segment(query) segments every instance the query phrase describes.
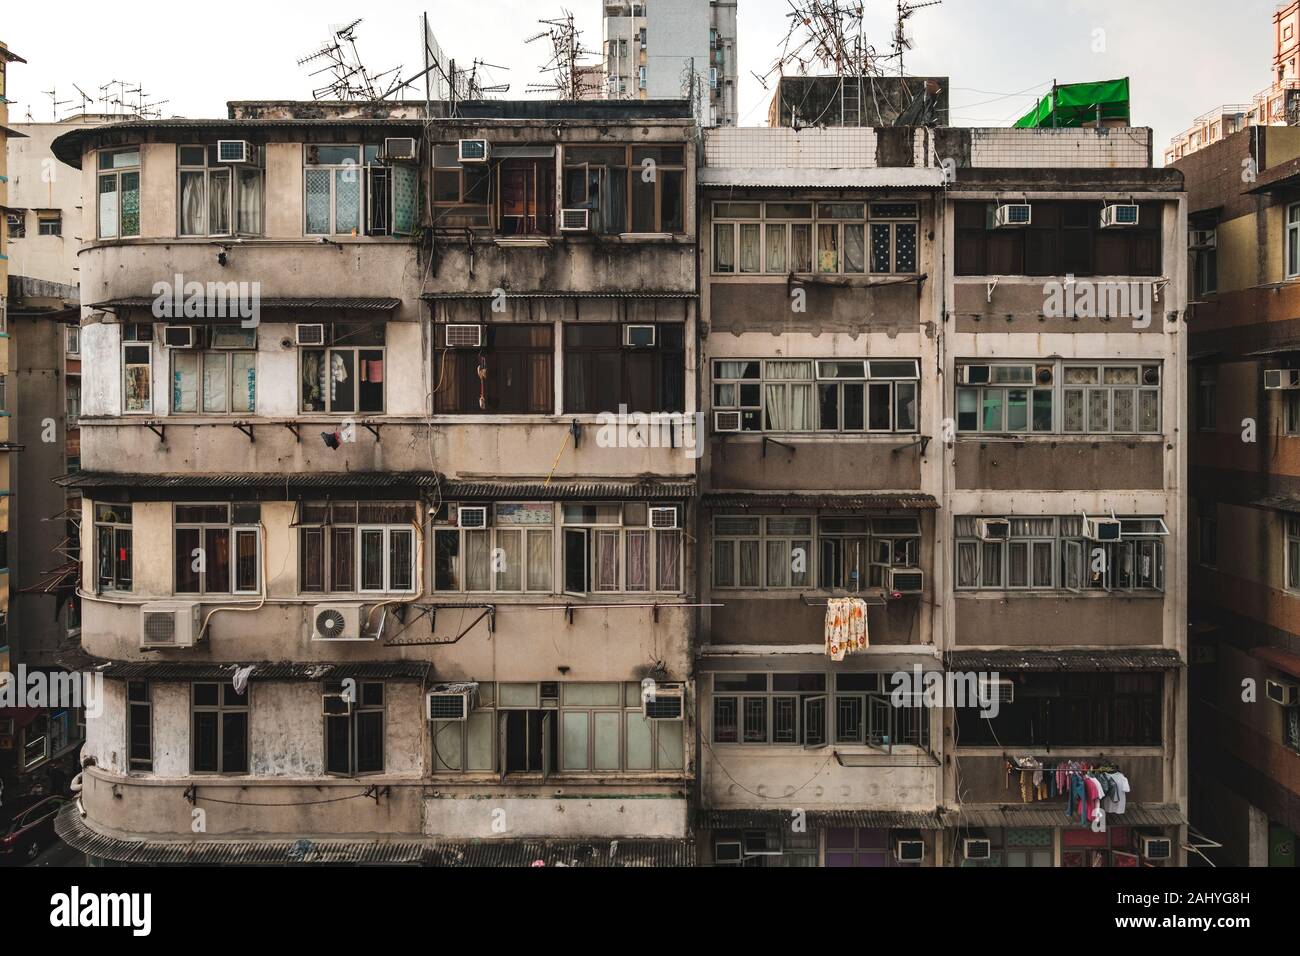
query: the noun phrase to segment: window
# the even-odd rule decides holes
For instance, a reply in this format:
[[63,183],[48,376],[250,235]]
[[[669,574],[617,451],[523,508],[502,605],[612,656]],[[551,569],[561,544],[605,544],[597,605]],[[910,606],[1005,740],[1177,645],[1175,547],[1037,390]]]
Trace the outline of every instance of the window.
[[1068,673],[1003,675],[1014,682],[1014,701],[1002,704],[995,718],[982,717],[979,709],[957,708],[957,737],[964,746],[1071,747],[1158,746],[1162,743],[1162,675],[1157,673],[1093,674]]
[[327,327],[331,335],[329,348],[300,348],[302,412],[332,412],[336,413],[383,412],[385,405],[385,357],[386,329],[383,323],[370,324],[336,323]]
[[133,325],[123,325],[123,409],[125,413],[146,414],[152,412],[152,383],[153,327],[147,324]]
[[8,531],[0,531],[0,572],[6,572],[9,566],[8,561]]
[[304,146],[305,235],[358,235],[363,233],[363,148],[357,145],[342,146],[312,144]]
[[191,753],[191,770],[195,773],[244,774],[249,772],[248,738],[249,728],[249,710],[248,687],[243,694],[238,694],[230,682],[218,683],[193,683],[192,688],[191,715],[192,738]]
[[127,739],[128,769],[134,771],[149,772],[153,770],[152,702],[149,683],[142,681],[127,681]]
[[25,238],[26,234],[26,213],[22,211],[6,212],[6,223],[8,231],[8,240],[14,240]]
[[51,756],[50,743],[50,721],[48,716],[42,714],[24,728],[22,734],[22,751],[23,769],[28,770],[40,764]]
[[1162,203],[1140,204],[1140,227],[1104,230],[1100,224],[1101,203],[1082,201],[1032,201],[1032,225],[1027,228],[993,228],[997,203],[961,202],[956,203],[956,250],[955,273],[960,276],[993,275],[1054,276],[1158,276],[1162,274],[1161,243]]
[[[434,397],[435,412],[443,413],[482,414],[554,414],[554,329],[552,325],[532,324],[485,326],[485,346],[481,349],[436,348],[434,357],[435,379],[439,384]],[[436,335],[445,342],[443,329],[434,326]]]
[[715,411],[739,411],[741,431],[792,432],[856,432],[909,433],[918,430],[919,364],[916,360],[718,360],[713,363],[713,406]]
[[384,684],[380,682],[362,682],[355,685],[354,699],[350,698],[342,682],[325,683],[324,715],[325,731],[325,768],[327,773],[349,776],[384,772]]
[[7,403],[7,376],[0,374],[0,412],[4,412],[8,410]]
[[[639,502],[624,504],[565,504],[561,506],[563,533],[561,544],[562,582],[564,593],[584,595],[589,593],[652,592],[676,593],[683,590],[683,533],[679,530],[655,530],[648,526],[648,505]],[[681,528],[681,511],[678,507],[677,524]]]
[[590,147],[566,146],[564,150],[563,207],[589,209],[590,231],[599,235],[683,233],[685,227],[685,154],[683,146]]
[[[211,340],[214,350],[170,349],[172,372],[172,409],[174,413],[217,414],[250,414],[256,412],[256,330],[237,327],[214,327]],[[239,350],[235,346],[247,346],[249,350]]]
[[441,229],[490,228],[492,209],[492,168],[490,164],[460,164],[457,144],[434,147],[433,194],[434,216],[436,226]]
[[825,862],[826,868],[889,868],[895,865],[890,831],[883,829],[849,828],[834,828],[827,831]]
[[178,146],[180,236],[197,236],[259,235],[263,232],[262,220],[264,171],[255,165],[218,163],[216,144],[206,146]]
[[102,239],[140,236],[140,148],[113,151],[101,151],[98,155],[98,237]]
[[919,516],[902,514],[894,516],[852,516],[815,518],[811,516],[715,516],[713,523],[713,587],[720,589],[809,589],[815,579],[819,590],[857,592],[887,587],[889,568],[918,568],[921,531]]
[[67,425],[69,429],[77,427],[77,422],[80,416],[81,398],[81,379],[79,375],[69,375],[66,379],[66,399]]
[[721,275],[744,274],[914,274],[918,269],[919,204],[912,202],[853,203],[769,202],[715,202],[713,208],[713,273]]
[[584,324],[564,326],[564,386],[563,405],[565,413],[617,413],[623,405],[632,413],[683,412],[685,408],[685,353],[684,326],[677,324],[656,325],[656,345],[650,348],[630,348],[623,345],[622,325],[616,324]]
[[1300,391],[1289,390],[1282,392],[1284,408],[1284,433],[1289,436],[1300,435]]
[[66,331],[66,353],[69,355],[80,355],[80,326],[73,325],[68,327]]
[[1300,592],[1300,517],[1292,516],[1285,516],[1285,560],[1286,590]]
[[174,589],[176,594],[257,594],[260,590],[260,504],[239,502],[222,504],[178,504],[174,506]]
[[1201,365],[1196,367],[1196,419],[1198,428],[1203,431],[1213,431],[1217,424],[1217,390],[1218,370],[1216,366]]
[[1300,202],[1287,206],[1286,211],[1286,279],[1300,278]]
[[[1208,245],[1192,248],[1193,263],[1194,291],[1198,298],[1217,293],[1218,266],[1217,259],[1217,239],[1212,239]],[[1208,230],[1212,238],[1216,236],[1217,230]]]
[[417,505],[409,502],[363,502],[302,503],[299,530],[299,586],[302,593],[412,593],[415,589]]
[[95,584],[97,591],[110,591],[129,592],[133,589],[132,505],[96,503],[94,507],[96,542],[96,579]]
[[1082,516],[1062,517],[1010,518],[1010,538],[1006,540],[981,540],[976,517],[956,518],[956,581],[958,590],[1044,590],[1163,591],[1165,546],[1161,538],[1169,534],[1162,518],[1121,518],[1121,540],[1105,543],[1085,538]]
[[[551,503],[506,503],[486,506],[493,517],[488,529],[436,529],[434,533],[434,586],[437,591],[504,592],[553,592],[555,508]],[[448,506],[437,519],[455,521],[456,510]]]
[[1161,434],[1161,367],[1157,365],[1072,365],[998,364],[982,365],[958,363],[957,373],[959,384],[956,390],[957,422],[959,432],[1002,435],[1011,434]]
[[1210,568],[1217,568],[1218,528],[1217,517],[1210,515],[1200,515],[1198,522],[1199,546],[1199,563],[1203,566]]
[[[787,832],[789,828],[780,828],[712,831],[714,866],[721,868],[818,868],[820,853],[820,834],[817,830],[801,833]],[[741,859],[718,861],[719,844],[737,844],[741,845]]]
[[38,236],[62,237],[62,213],[58,211],[38,212]]
[[555,203],[555,159],[551,158],[507,158],[495,165],[499,184],[496,208],[496,234],[505,237],[550,236],[554,231]]

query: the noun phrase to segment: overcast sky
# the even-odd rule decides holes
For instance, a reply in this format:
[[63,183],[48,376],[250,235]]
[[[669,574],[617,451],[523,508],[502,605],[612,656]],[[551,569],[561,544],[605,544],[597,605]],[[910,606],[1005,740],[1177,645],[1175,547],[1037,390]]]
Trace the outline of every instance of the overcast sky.
[[[364,15],[357,33],[363,61],[375,72],[404,64],[406,76],[421,70],[420,15],[427,10],[444,50],[462,62],[476,58],[510,68],[497,75],[513,86],[508,96],[521,95],[549,54],[549,44],[523,42],[540,28],[535,21],[568,8],[575,14],[587,49],[599,50],[601,0],[391,0],[366,4],[322,2],[310,4],[239,0],[201,6],[153,0],[123,5],[79,0],[45,0],[39,3],[6,2],[0,37],[30,62],[10,67],[11,122],[51,120],[51,88],[61,100],[77,100],[74,83],[93,96],[111,79],[142,85],[155,100],[167,100],[163,114],[202,117],[225,116],[225,101],[244,99],[309,99],[315,81],[295,61],[319,48],[334,27]],[[918,11],[911,24],[916,46],[907,61],[908,73],[951,76],[953,125],[1007,125],[1028,110],[1055,77],[1060,83],[1131,76],[1134,124],[1155,127],[1158,162],[1164,145],[1198,115],[1222,103],[1246,101],[1269,84],[1273,0],[947,0],[942,6]],[[776,58],[788,27],[788,0],[738,0],[742,125],[764,125],[770,96],[750,73],[764,73]],[[878,50],[888,49],[894,0],[867,0],[872,39]]]

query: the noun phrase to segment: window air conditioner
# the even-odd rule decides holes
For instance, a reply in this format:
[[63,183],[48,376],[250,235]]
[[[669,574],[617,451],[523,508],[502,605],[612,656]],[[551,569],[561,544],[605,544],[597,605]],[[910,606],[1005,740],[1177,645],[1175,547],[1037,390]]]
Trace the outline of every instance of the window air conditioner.
[[434,691],[426,695],[427,720],[436,721],[463,722],[467,720],[471,709],[470,692],[451,693]]
[[325,342],[325,326],[321,324],[296,324],[295,329],[295,343],[299,346],[323,346]]
[[1009,540],[1011,533],[1009,518],[976,518],[976,526],[978,537],[983,541],[1004,541]]
[[1103,209],[1101,215],[1101,225],[1102,229],[1117,228],[1130,228],[1139,225],[1139,207],[1135,204],[1107,204]]
[[986,365],[965,365],[957,369],[958,384],[971,385],[988,384],[991,380],[991,367]]
[[418,150],[416,138],[384,138],[381,156],[384,160],[392,162],[407,162],[416,160]]
[[1271,369],[1264,372],[1265,389],[1269,391],[1290,390],[1300,389],[1300,370],[1290,369]]
[[890,568],[889,573],[889,589],[891,593],[900,594],[921,594],[924,590],[924,573],[918,569]]
[[322,695],[322,717],[333,717],[348,716],[352,714],[353,702],[349,696],[343,693],[331,693]]
[[361,618],[362,606],[358,604],[333,604],[313,606],[313,640],[362,640],[362,622]]
[[457,512],[457,524],[460,529],[485,529],[489,526],[488,521],[488,508],[484,506],[461,506]]
[[679,526],[679,515],[677,507],[649,507],[649,525],[652,529],[661,530],[677,530]]
[[460,139],[458,143],[458,159],[461,164],[484,164],[489,162],[491,154],[491,145],[486,139]]
[[140,648],[145,649],[184,648],[194,647],[201,628],[201,609],[197,603],[183,602],[158,602],[141,605],[141,629]]
[[740,863],[744,857],[742,843],[738,841],[720,841],[714,844],[714,862],[720,864]]
[[643,717],[650,720],[677,720],[682,718],[684,711],[684,687],[680,684],[655,684],[653,698],[648,694],[643,695],[642,706]]
[[217,140],[217,162],[224,164],[250,164],[256,162],[257,154],[256,147],[248,141],[240,140]]
[[1217,248],[1217,229],[1192,229],[1189,236],[1189,247],[1191,251],[1207,251]]
[[447,324],[445,328],[445,340],[447,348],[479,348],[483,347],[484,331],[484,326],[476,324]]
[[1089,540],[1100,542],[1111,542],[1120,541],[1122,534],[1122,525],[1120,521],[1113,518],[1094,518],[1084,517],[1084,536]]
[[163,345],[168,348],[191,349],[195,347],[197,340],[197,329],[192,326],[168,325],[164,327]]
[[1300,686],[1294,683],[1271,680],[1266,680],[1266,692],[1269,700],[1283,707],[1293,707],[1300,706]]
[[994,219],[994,228],[1023,228],[1032,224],[1032,205],[1025,203],[1020,204],[999,204],[995,210]]
[[975,861],[988,861],[991,857],[991,841],[987,839],[969,838],[963,840],[963,856],[966,860]]
[[977,687],[977,691],[980,701],[991,703],[995,701],[1001,704],[1014,703],[1015,695],[1015,686],[1012,681],[1005,679],[980,678]]
[[925,858],[925,844],[922,840],[906,839],[895,840],[894,849],[894,856],[896,861],[902,863],[922,863]]
[[714,431],[718,433],[737,433],[742,431],[742,416],[740,411],[714,411]]
[[583,208],[563,208],[560,214],[560,232],[586,232],[590,230],[590,210]]
[[656,327],[652,325],[628,325],[623,327],[623,343],[626,348],[652,348],[656,343]]
[[1165,837],[1146,835],[1141,835],[1140,840],[1140,848],[1141,856],[1147,860],[1169,860],[1172,855],[1172,845],[1171,840]]

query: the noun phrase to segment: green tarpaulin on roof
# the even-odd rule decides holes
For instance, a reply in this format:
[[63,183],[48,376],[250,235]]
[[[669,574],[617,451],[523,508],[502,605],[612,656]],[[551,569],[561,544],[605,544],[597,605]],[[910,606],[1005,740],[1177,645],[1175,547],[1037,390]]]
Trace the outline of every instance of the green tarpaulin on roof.
[[1101,120],[1121,120],[1127,124],[1130,120],[1129,78],[1115,80],[1054,86],[1053,91],[1040,100],[1032,110],[1015,124],[1015,128],[1077,128],[1097,120],[1099,107]]

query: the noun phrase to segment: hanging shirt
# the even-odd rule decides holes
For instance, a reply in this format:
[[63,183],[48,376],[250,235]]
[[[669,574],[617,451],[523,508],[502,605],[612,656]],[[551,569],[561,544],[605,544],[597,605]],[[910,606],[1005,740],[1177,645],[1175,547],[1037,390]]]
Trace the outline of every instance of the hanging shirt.
[[1113,798],[1106,801],[1104,807],[1108,813],[1123,814],[1126,808],[1127,795],[1130,791],[1130,785],[1125,775],[1121,773],[1114,773],[1112,777],[1115,787],[1115,794]]
[[869,645],[867,625],[867,608],[865,602],[856,598],[834,598],[828,602],[825,624],[825,639],[828,656],[835,662],[842,662],[847,654],[866,650]]

